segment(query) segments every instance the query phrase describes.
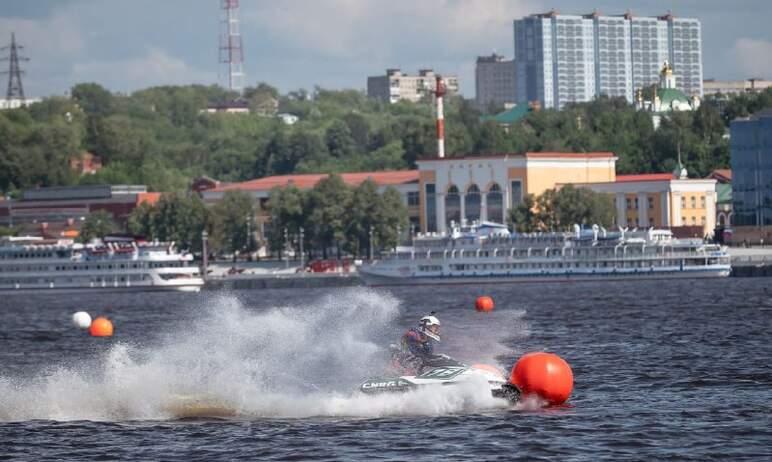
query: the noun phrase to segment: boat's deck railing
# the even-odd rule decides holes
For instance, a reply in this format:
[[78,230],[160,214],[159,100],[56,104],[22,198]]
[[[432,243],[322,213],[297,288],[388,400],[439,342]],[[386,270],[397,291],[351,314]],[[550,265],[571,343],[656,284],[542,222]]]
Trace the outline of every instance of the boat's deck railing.
[[729,254],[721,249],[704,249],[684,251],[666,247],[652,247],[653,251],[637,251],[640,247],[633,248],[621,246],[612,252],[589,252],[585,254],[571,251],[565,252],[566,248],[554,249],[547,248],[539,249],[530,249],[526,252],[508,252],[504,251],[498,252],[486,251],[463,251],[459,250],[403,252],[388,255],[389,260],[465,260],[470,259],[481,260],[506,258],[510,260],[535,261],[539,260],[562,261],[582,261],[586,262],[597,261],[653,260],[660,259],[705,258],[722,258],[729,259]]

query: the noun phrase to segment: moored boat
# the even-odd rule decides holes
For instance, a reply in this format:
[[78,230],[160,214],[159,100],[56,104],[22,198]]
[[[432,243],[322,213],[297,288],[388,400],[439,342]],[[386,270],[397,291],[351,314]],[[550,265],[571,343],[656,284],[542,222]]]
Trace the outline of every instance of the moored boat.
[[190,253],[176,250],[173,243],[148,242],[125,238],[107,239],[86,244],[75,243],[64,240],[47,240],[35,237],[11,237],[0,240],[0,292],[92,291],[162,290],[199,291],[204,284],[199,268],[193,262],[193,257]]
[[576,226],[573,232],[529,233],[511,234],[504,225],[483,222],[467,226],[453,226],[450,235],[422,235],[416,238],[412,246],[401,246],[388,253],[381,259],[363,265],[357,270],[368,285],[477,283],[484,282],[568,281],[631,278],[696,278],[728,276],[731,271],[730,258],[725,248],[699,239],[678,239],[668,230],[660,229],[608,231],[598,226],[586,230]]

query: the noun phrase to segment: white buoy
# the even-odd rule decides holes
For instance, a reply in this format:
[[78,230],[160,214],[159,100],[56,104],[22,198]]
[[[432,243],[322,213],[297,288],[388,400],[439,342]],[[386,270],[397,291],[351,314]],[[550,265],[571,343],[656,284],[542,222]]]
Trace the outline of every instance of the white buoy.
[[79,311],[72,315],[72,321],[75,326],[82,329],[88,329],[90,326],[92,321],[91,317],[88,313],[83,311]]

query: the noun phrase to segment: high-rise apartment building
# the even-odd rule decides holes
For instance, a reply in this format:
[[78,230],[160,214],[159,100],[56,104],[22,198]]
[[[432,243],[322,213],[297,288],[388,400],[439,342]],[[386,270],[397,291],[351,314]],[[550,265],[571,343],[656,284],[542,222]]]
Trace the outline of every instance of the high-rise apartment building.
[[533,15],[514,21],[514,31],[517,102],[540,101],[545,108],[562,108],[566,103],[588,101],[599,95],[623,97],[632,103],[637,90],[657,83],[663,62],[669,62],[679,83],[679,89],[691,96],[702,96],[701,28],[699,20],[690,18],[677,18],[669,14],[658,17],[637,17],[629,13],[619,16],[604,16],[597,13],[586,15],[564,15],[552,12]]
[[504,57],[494,53],[489,56],[481,56],[477,58],[475,72],[476,102],[479,109],[484,112],[492,105],[498,107],[503,107],[516,103],[515,86],[515,69],[513,60],[505,60]]
[[[436,86],[436,73],[431,69],[422,69],[417,76],[403,74],[400,69],[387,69],[386,75],[368,77],[367,86],[368,97],[379,99],[386,102],[395,103],[401,100],[417,102],[427,95],[433,94]],[[458,80],[456,76],[448,75],[442,75],[448,95],[458,93]]]

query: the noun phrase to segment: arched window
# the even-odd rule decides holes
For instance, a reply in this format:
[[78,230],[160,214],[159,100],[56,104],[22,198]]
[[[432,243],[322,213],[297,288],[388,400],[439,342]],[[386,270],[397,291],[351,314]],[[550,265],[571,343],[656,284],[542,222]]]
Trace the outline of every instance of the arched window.
[[451,185],[448,189],[445,199],[445,217],[446,225],[450,225],[453,220],[456,224],[460,224],[461,215],[460,200],[460,196],[458,188],[454,185]]
[[503,197],[501,189],[498,184],[495,183],[490,186],[486,197],[487,213],[487,220],[497,223],[504,223]]
[[479,188],[473,183],[467,190],[465,196],[465,217],[468,223],[475,221],[480,219],[481,203],[481,196]]

